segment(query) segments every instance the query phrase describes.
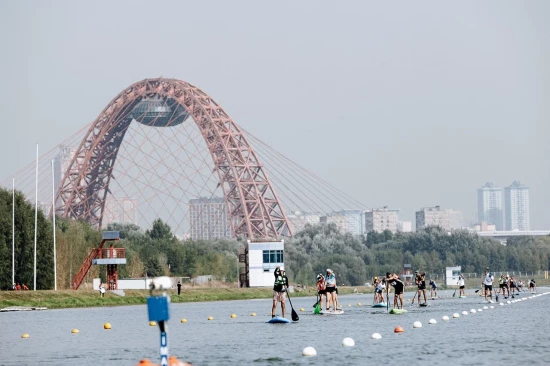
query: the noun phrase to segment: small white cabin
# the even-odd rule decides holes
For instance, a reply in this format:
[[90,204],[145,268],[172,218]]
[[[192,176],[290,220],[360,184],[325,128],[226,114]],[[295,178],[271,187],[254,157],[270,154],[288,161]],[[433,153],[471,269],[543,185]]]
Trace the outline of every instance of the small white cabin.
[[270,241],[252,241],[248,240],[248,259],[249,281],[249,287],[272,287],[274,283],[274,271],[277,266],[284,268],[284,240]]
[[461,272],[461,266],[457,266],[455,267],[446,267],[446,285],[449,286],[455,286],[457,285],[459,276]]

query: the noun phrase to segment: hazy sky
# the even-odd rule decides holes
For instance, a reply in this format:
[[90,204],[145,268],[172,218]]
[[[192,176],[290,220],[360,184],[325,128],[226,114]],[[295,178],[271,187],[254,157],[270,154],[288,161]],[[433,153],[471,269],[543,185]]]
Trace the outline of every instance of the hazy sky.
[[390,1],[353,1],[93,1],[0,1],[0,104],[1,110],[0,181],[33,160],[37,142],[45,152],[96,118],[112,98],[135,81],[160,76],[188,81],[206,91],[230,114],[234,121],[279,151],[371,207],[387,206],[401,209],[401,218],[414,221],[414,211],[424,206],[439,206],[460,210],[472,219],[477,210],[477,189],[490,180],[503,188],[516,179],[531,187],[531,228],[550,229],[550,1]]

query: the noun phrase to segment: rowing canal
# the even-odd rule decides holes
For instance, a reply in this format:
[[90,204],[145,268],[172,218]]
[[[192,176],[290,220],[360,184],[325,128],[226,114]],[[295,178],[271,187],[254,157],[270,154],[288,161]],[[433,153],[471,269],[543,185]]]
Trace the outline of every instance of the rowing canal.
[[[313,298],[295,298],[291,300],[301,320],[290,324],[267,324],[271,305],[269,300],[257,300],[171,304],[171,317],[168,330],[170,354],[195,365],[317,365],[321,364],[364,365],[370,364],[407,365],[444,364],[455,365],[546,364],[550,363],[550,296],[541,296],[503,306],[496,304],[483,304],[483,298],[472,293],[465,299],[452,298],[452,291],[440,291],[441,299],[429,301],[430,306],[421,308],[406,301],[409,313],[402,315],[388,315],[384,309],[374,309],[365,304],[372,304],[372,295],[349,295],[339,297],[346,313],[339,315],[312,315]],[[135,365],[144,357],[158,363],[159,328],[149,326],[146,306],[126,307],[71,309],[0,313],[0,365]],[[302,357],[302,350],[308,346],[314,347],[318,353],[316,357]],[[348,336],[355,340],[355,347],[342,347],[342,340]],[[492,305],[496,306],[471,315],[470,310]],[[468,311],[469,315],[454,320],[451,315]],[[399,334],[393,333],[396,326],[402,326],[406,332]],[[370,337],[374,332],[382,334],[382,339],[374,340]],[[424,327],[414,329],[412,324],[419,320]],[[112,330],[103,330],[106,321],[112,324]],[[530,297],[527,291],[514,299]],[[72,328],[78,328],[80,334],[71,334]],[[438,320],[434,326],[428,323],[431,318]],[[21,339],[22,333],[28,333],[31,338]],[[413,294],[408,292],[404,298],[411,300]],[[450,321],[441,321],[444,315],[450,316]],[[538,288],[539,294],[550,290]],[[180,323],[181,318],[187,319],[187,323]],[[237,318],[229,317],[233,312]]]

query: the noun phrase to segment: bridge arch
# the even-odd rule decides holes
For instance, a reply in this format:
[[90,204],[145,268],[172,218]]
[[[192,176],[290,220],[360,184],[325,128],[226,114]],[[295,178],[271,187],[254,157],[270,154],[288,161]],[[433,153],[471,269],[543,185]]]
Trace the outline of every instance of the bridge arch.
[[188,117],[192,117],[200,131],[212,158],[219,183],[223,191],[233,235],[250,239],[275,238],[291,234],[285,213],[266,172],[257,155],[240,129],[223,109],[207,94],[191,84],[181,80],[157,78],[136,82],[117,95],[105,108],[91,125],[78,147],[62,179],[57,193],[56,202],[60,203],[55,212],[65,217],[84,220],[101,229],[106,200],[109,193],[109,185],[119,149],[130,124],[134,121],[156,128],[168,128],[184,122]]

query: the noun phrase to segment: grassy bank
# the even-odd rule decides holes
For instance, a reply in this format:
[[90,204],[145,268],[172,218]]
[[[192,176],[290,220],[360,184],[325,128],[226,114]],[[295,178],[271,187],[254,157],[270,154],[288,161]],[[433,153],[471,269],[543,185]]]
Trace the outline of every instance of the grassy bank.
[[[15,306],[40,306],[52,309],[67,308],[136,305],[145,304],[150,291],[142,290],[125,290],[125,297],[108,292],[101,298],[98,291],[88,290],[64,290],[60,291],[0,291],[0,308]],[[171,303],[215,301],[238,300],[272,298],[272,289],[268,288],[221,288],[209,287],[199,288],[195,287],[182,289],[181,295],[177,295],[177,291],[172,290],[167,292],[171,295]],[[291,293],[291,297],[315,296],[317,291],[313,287],[305,289]],[[340,294],[353,294],[354,287],[343,287],[338,289]],[[367,293],[372,292],[372,288],[357,287],[358,292]]]

